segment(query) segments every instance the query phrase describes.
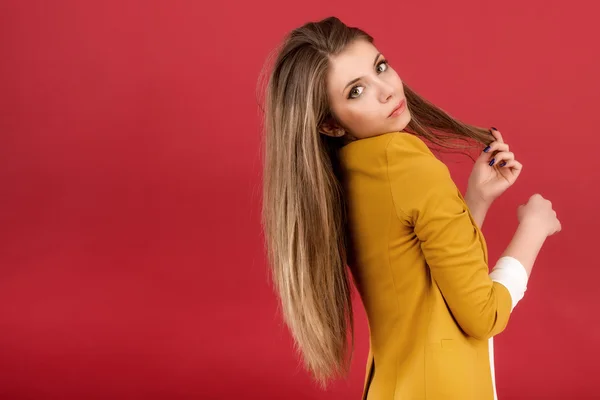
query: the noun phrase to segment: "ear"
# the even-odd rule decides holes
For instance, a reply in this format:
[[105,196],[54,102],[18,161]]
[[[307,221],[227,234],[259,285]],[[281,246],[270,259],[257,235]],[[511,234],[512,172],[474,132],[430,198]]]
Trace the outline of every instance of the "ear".
[[333,137],[341,137],[345,135],[346,133],[344,129],[337,124],[334,120],[330,118],[319,127],[319,132],[322,134]]

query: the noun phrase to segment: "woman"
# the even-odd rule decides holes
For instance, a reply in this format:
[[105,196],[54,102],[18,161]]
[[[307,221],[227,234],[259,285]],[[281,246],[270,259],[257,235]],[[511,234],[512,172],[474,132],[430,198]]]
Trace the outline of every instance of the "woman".
[[[307,368],[324,388],[329,380],[347,373],[352,355],[353,339],[350,275],[354,281],[366,310],[370,332],[370,345],[363,399],[438,399],[483,400],[495,398],[492,337],[503,331],[514,307],[523,296],[536,257],[546,238],[562,229],[549,201],[535,194],[517,212],[519,224],[512,240],[489,274],[486,242],[480,229],[490,204],[516,180],[522,168],[496,128],[486,130],[457,121],[407,87],[364,31],[347,26],[333,17],[314,23],[308,23],[290,33],[279,52],[270,75],[266,96],[263,222],[270,265],[284,317]],[[452,180],[448,170],[430,151],[424,140],[448,148],[457,148],[456,139],[479,143],[485,148],[475,163],[464,198]]]

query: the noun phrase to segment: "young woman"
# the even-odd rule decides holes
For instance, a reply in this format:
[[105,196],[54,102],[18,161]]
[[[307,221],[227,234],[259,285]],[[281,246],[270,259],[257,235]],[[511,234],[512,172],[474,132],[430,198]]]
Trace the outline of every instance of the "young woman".
[[[370,334],[370,345],[363,399],[438,399],[483,400],[495,398],[492,337],[503,331],[514,307],[523,296],[535,259],[547,237],[562,229],[549,201],[536,194],[517,210],[519,224],[514,237],[490,273],[486,243],[480,229],[489,206],[517,179],[522,168],[496,128],[486,130],[462,123],[417,95],[403,82],[366,33],[333,17],[314,23],[308,23],[290,33],[276,57],[266,93],[263,225],[275,289],[281,301],[283,315],[307,369],[324,388],[330,379],[347,374],[354,342],[350,279],[351,275],[367,312]],[[460,194],[445,165],[436,158],[424,141],[449,148],[458,148],[456,138],[485,146],[476,162],[464,197]]]

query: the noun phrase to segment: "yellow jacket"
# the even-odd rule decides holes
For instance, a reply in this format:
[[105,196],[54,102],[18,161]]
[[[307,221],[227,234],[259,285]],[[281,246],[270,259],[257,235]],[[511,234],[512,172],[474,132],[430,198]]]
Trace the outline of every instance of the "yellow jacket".
[[492,280],[489,275],[486,242],[452,179],[446,166],[434,156],[424,142],[416,136],[405,132],[394,132],[352,142],[341,149],[340,156],[347,199],[351,254],[349,264],[367,314],[370,333],[370,346],[363,397],[370,400],[420,399],[492,400],[495,396],[488,339],[502,331],[506,326],[513,306],[510,293],[506,286]]

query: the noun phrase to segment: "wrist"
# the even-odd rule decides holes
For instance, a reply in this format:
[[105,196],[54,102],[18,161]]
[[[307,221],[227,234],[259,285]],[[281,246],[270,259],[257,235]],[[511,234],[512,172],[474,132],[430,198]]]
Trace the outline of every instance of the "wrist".
[[545,231],[540,224],[533,221],[528,220],[524,220],[519,223],[517,230],[523,236],[531,238],[531,240],[538,242],[544,242],[549,234]]
[[474,194],[468,191],[465,195],[465,200],[468,205],[471,209],[477,209],[486,210],[490,208],[494,200],[487,200],[480,196]]
[[525,268],[529,276],[530,274],[534,263],[547,237],[544,231],[539,226],[523,220],[519,225],[510,243],[502,255],[503,256],[510,256],[520,261]]
[[480,229],[483,227],[483,224],[491,203],[488,203],[482,199],[471,195],[468,192],[465,196],[465,202],[475,222]]

